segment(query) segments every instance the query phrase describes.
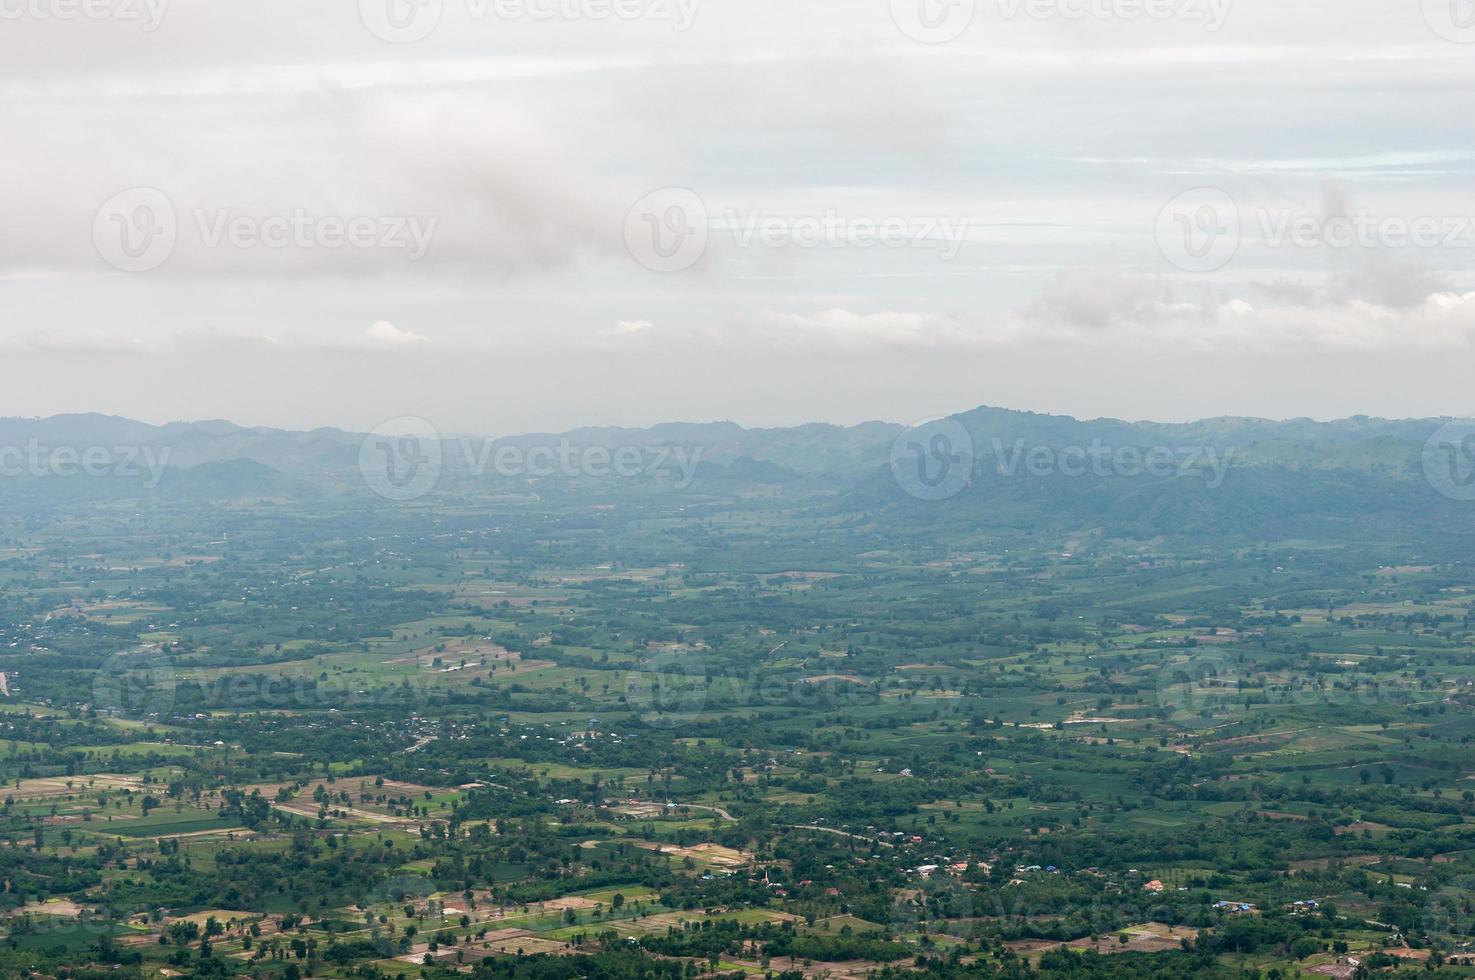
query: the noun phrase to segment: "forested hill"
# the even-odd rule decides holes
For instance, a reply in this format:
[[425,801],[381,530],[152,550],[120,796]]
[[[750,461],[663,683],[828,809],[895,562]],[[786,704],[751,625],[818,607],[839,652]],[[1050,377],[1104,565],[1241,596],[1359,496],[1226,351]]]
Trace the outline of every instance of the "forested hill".
[[[609,427],[492,438],[439,432],[417,439],[325,429],[292,431],[209,421],[154,425],[99,414],[0,420],[0,508],[25,511],[105,502],[287,500],[338,507],[345,498],[398,504],[424,496],[564,499],[577,503],[679,493],[692,504],[760,496],[809,503],[837,514],[856,514],[902,528],[940,519],[1000,530],[1102,531],[1130,537],[1225,534],[1238,538],[1393,536],[1463,540],[1475,510],[1475,426],[1445,419],[1393,420],[1359,417],[1327,422],[1226,417],[1183,423],[1090,420],[982,407],[917,428],[888,422],[749,430],[730,422],[664,424],[642,429]],[[904,471],[938,452],[944,464],[968,470],[952,488],[914,493]],[[426,478],[405,493],[374,486],[381,466],[398,476]]]

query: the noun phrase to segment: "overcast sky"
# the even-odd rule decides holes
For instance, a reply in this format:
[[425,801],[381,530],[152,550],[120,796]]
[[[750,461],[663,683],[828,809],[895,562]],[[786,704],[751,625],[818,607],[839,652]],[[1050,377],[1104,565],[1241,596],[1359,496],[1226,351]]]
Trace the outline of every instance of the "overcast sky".
[[1475,414],[1470,368],[1475,327],[1475,148],[1468,110],[1475,73],[1475,9],[1463,0],[401,0],[0,0],[0,416],[98,410],[156,421],[224,417],[249,425],[371,427],[391,416],[422,415],[444,430],[492,433],[722,418],[754,425],[881,418],[905,422],[985,404],[1094,416],[1177,419],[1214,415]]

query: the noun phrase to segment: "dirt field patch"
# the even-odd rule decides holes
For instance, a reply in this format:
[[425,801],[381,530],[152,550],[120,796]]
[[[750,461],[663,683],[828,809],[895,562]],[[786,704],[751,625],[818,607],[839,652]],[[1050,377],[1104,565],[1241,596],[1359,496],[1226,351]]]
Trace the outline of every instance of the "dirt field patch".
[[587,911],[602,907],[602,903],[578,896],[569,896],[541,903],[544,908],[560,911],[568,910],[581,911]]
[[684,847],[676,845],[646,842],[635,842],[636,846],[683,858],[689,857],[696,861],[704,861],[714,865],[726,867],[737,867],[745,864],[752,860],[754,855],[712,843],[699,844],[692,847]]
[[69,900],[60,899],[43,902],[32,902],[7,914],[7,918],[24,914],[35,915],[44,915],[65,918],[77,918],[82,916],[85,912],[84,908]]

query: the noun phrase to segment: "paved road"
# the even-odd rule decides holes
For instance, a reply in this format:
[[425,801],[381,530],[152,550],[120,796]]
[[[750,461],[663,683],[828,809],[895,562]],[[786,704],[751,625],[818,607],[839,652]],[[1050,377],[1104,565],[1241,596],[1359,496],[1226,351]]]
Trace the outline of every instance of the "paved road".
[[817,831],[853,839],[889,848],[894,847],[894,844],[832,828],[814,825],[785,825],[790,829]]

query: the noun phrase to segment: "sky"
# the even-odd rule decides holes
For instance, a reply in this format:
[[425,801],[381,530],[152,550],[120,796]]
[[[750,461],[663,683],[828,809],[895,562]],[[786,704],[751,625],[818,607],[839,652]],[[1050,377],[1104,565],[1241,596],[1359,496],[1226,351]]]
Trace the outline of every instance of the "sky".
[[1475,147],[1468,113],[1475,77],[1475,2],[1463,0],[304,0],[0,0],[0,404],[0,416],[98,411],[156,422],[225,417],[242,424],[368,429],[391,417],[421,416],[443,430],[492,434],[725,418],[748,425],[921,420],[983,404],[1076,415],[1175,420],[1212,416],[1475,415],[1469,367],[1475,335]]

